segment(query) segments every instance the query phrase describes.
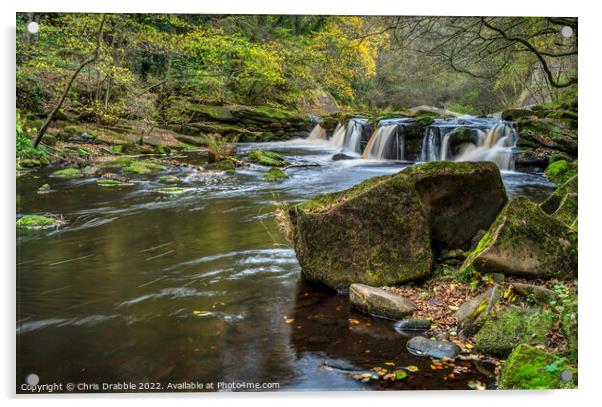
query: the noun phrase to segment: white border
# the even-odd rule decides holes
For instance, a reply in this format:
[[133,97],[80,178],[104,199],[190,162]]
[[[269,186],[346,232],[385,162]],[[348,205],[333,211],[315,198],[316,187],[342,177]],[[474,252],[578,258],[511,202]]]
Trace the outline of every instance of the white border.
[[[384,1],[304,0],[300,2],[255,0],[222,0],[215,2],[184,0],[166,2],[143,0],[105,0],[101,3],[81,0],[21,0],[8,5],[2,2],[2,76],[1,121],[4,132],[0,135],[4,194],[2,224],[2,258],[5,266],[0,272],[3,278],[2,337],[3,365],[0,371],[0,393],[11,403],[19,399],[26,404],[106,403],[107,396],[113,401],[144,398],[144,404],[162,405],[170,398],[179,402],[227,405],[251,402],[263,405],[305,405],[319,401],[335,404],[358,405],[412,403],[468,406],[485,404],[495,406],[538,404],[567,406],[588,405],[588,400],[595,400],[601,369],[600,295],[602,270],[598,267],[601,240],[596,232],[602,231],[598,215],[602,201],[600,197],[600,157],[602,135],[598,124],[602,109],[600,82],[600,32],[602,17],[591,2],[562,1],[552,0],[537,2],[522,0],[495,2],[454,0],[438,1]],[[15,11],[128,12],[165,13],[213,13],[236,14],[254,13],[285,14],[408,15],[516,15],[579,16],[580,45],[579,68],[580,112],[579,131],[581,196],[580,203],[580,341],[579,391],[518,392],[409,391],[403,392],[320,393],[218,394],[111,395],[32,397],[17,397],[13,395],[15,387],[15,236],[14,221],[15,199],[14,136],[15,82],[14,74],[15,42]]]

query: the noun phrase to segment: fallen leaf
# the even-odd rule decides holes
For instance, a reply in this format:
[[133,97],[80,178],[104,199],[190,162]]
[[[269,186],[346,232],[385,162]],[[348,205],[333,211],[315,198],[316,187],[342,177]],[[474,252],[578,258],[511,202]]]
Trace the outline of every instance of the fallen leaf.
[[414,373],[419,371],[419,369],[418,367],[414,365],[411,365],[404,368],[410,372]]

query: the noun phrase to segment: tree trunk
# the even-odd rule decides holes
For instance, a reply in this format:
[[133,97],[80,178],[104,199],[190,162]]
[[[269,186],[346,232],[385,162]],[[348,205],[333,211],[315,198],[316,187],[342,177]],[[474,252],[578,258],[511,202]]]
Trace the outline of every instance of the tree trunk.
[[36,139],[34,143],[34,147],[38,146],[41,140],[51,123],[55,115],[59,111],[67,96],[70,89],[78,75],[85,66],[96,61],[99,55],[100,45],[103,27],[104,25],[106,16],[103,13],[102,19],[97,34],[95,50],[93,56],[92,56],[81,63],[77,70],[74,72],[66,86],[57,104],[51,112],[47,116],[37,135]]

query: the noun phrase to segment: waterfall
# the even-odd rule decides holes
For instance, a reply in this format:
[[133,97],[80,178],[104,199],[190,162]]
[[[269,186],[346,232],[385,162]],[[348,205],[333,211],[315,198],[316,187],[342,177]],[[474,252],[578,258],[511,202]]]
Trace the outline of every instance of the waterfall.
[[329,141],[329,145],[336,148],[341,148],[344,146],[346,130],[345,126],[339,123],[336,128],[331,139]]
[[327,133],[325,129],[320,126],[320,124],[316,124],[316,125],[311,131],[308,137],[306,138],[309,140],[326,140],[327,138]]
[[360,145],[363,127],[363,121],[356,119],[350,119],[347,127],[344,139],[344,143],[343,147],[347,150],[353,152],[360,153]]
[[425,162],[437,161],[439,158],[439,129],[436,127],[432,127],[430,126],[426,128],[426,133],[423,139],[422,143],[420,161]]
[[514,162],[512,149],[515,145],[517,138],[516,131],[510,125],[500,122],[488,130],[484,137],[480,134],[477,146],[471,143],[466,145],[454,161],[492,161],[502,170],[514,170]]
[[[384,159],[387,152],[385,149],[390,144],[394,144],[394,138],[396,134],[396,130],[398,126],[394,124],[395,125],[386,125],[378,128],[373,133],[363,153],[363,158],[370,159]],[[403,159],[403,157],[399,157],[399,154],[396,154],[397,158]]]

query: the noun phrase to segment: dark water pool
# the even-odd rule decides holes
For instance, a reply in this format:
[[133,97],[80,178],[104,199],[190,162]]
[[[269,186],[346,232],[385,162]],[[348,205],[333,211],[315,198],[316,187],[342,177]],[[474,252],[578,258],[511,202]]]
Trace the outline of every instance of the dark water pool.
[[[41,383],[90,383],[145,382],[162,384],[190,381],[209,383],[278,383],[280,390],[442,389],[466,389],[469,380],[492,381],[476,369],[448,380],[449,371],[431,371],[429,359],[415,357],[405,351],[405,338],[393,330],[393,322],[369,318],[350,311],[346,298],[307,285],[300,280],[300,269],[293,251],[278,233],[272,214],[275,201],[299,201],[319,193],[345,189],[369,177],[397,172],[403,165],[395,162],[331,161],[332,152],[315,145],[291,142],[261,147],[281,150],[293,163],[320,163],[321,167],[300,167],[289,170],[291,178],[281,183],[264,183],[260,168],[248,168],[227,176],[198,176],[189,168],[168,171],[184,178],[188,191],[175,197],[157,194],[153,189],[159,187],[158,175],[135,177],[134,187],[113,189],[97,187],[95,179],[62,180],[48,177],[49,170],[27,173],[18,179],[17,214],[44,213],[61,214],[69,224],[59,230],[17,235],[17,392],[29,373],[39,375]],[[541,200],[553,186],[540,176],[505,172],[503,178],[510,195],[523,194]],[[364,383],[348,376],[378,366],[394,366],[416,365],[420,370],[408,379],[393,383]],[[36,189],[48,182],[55,192],[39,195]],[[254,145],[239,145],[241,151]]]

